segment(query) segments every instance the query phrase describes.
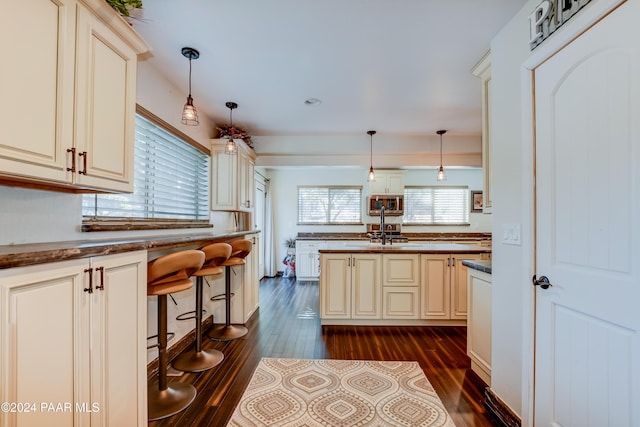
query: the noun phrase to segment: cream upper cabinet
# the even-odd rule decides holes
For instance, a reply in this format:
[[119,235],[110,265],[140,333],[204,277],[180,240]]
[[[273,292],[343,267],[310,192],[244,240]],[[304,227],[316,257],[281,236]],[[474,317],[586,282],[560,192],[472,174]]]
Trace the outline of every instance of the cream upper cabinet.
[[463,259],[481,259],[481,254],[423,254],[421,258],[421,318],[426,319],[459,320],[464,320],[467,316],[467,268],[461,264]]
[[377,170],[375,173],[375,181],[369,183],[369,194],[387,194],[400,195],[404,194],[404,173],[401,171]]
[[252,211],[254,206],[254,167],[256,155],[242,140],[235,140],[238,149],[236,154],[231,155],[224,152],[227,139],[213,139],[211,151],[212,161],[211,210],[228,211]]
[[[99,0],[59,0],[26,0],[5,4],[0,32],[0,42],[4,52],[12,52],[12,60],[0,68],[0,126],[3,130],[0,142],[0,180],[40,183],[77,191],[92,189],[103,191],[130,192],[133,188],[133,160],[137,54],[147,51],[149,47],[119,15]],[[15,34],[20,34],[20,49],[15,48]]]
[[[0,348],[0,402],[32,402],[38,406],[33,412],[0,412],[0,424],[26,426],[61,425],[94,426],[121,425],[140,426],[147,425],[146,388],[146,251],[0,270],[0,276]],[[39,406],[47,402],[69,404],[68,410],[61,412],[48,411]]]
[[491,128],[490,124],[491,120],[490,109],[491,77],[491,61],[490,52],[487,52],[476,65],[472,71],[473,75],[480,78],[482,86],[482,150],[483,182],[483,213],[491,213],[492,205],[491,180]]

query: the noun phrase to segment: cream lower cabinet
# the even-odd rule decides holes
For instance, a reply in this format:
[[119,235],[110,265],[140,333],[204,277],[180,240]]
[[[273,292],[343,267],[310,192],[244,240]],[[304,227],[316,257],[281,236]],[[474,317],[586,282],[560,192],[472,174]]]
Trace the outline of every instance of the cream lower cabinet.
[[382,288],[383,300],[383,319],[420,319],[419,307],[420,295],[420,256],[417,254],[383,254],[381,259],[383,264],[382,268],[383,274]]
[[260,280],[258,271],[259,257],[259,241],[260,237],[259,233],[254,235],[247,235],[245,238],[253,242],[253,248],[251,252],[245,260],[246,262],[244,269],[243,303],[244,307],[244,323],[246,323],[259,307],[259,280]]
[[491,274],[469,268],[468,271],[468,291],[469,313],[467,321],[467,353],[471,360],[471,367],[490,387],[491,383],[491,372],[492,310],[492,278]]
[[325,241],[318,241],[296,240],[296,276],[298,280],[318,280],[320,273],[320,259],[319,250],[326,247]]
[[[0,179],[43,183],[74,190],[92,189],[122,192],[133,192],[133,167],[137,56],[150,48],[121,17],[100,0],[71,0],[45,1],[25,0],[3,4],[3,21],[0,27],[0,45],[5,52],[13,51],[12,61],[4,63],[0,70],[0,126],[3,130],[0,146]],[[14,49],[16,34],[20,34],[20,49]]]
[[50,425],[63,426],[147,426],[146,379],[146,251],[0,270],[0,379],[0,402],[12,402],[22,407],[0,413],[0,425],[25,427]]
[[320,308],[322,318],[329,319],[381,319],[381,255],[364,254],[326,253],[321,255]]
[[463,259],[482,259],[481,254],[424,254],[420,256],[421,274],[421,319],[463,320],[467,318],[467,268],[461,264]]

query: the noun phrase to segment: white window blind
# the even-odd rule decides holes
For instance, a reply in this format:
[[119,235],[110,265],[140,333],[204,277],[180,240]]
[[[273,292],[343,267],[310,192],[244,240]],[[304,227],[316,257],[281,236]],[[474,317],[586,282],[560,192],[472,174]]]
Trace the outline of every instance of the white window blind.
[[404,213],[403,224],[430,224],[465,225],[469,223],[469,192],[468,187],[405,187]]
[[361,200],[362,187],[337,187],[333,186],[319,187],[310,187],[300,186],[298,189],[298,224],[361,224]]
[[83,196],[83,216],[85,220],[116,219],[158,219],[209,220],[209,156],[186,142],[141,116],[136,114],[134,170],[134,192],[130,194],[100,194]]

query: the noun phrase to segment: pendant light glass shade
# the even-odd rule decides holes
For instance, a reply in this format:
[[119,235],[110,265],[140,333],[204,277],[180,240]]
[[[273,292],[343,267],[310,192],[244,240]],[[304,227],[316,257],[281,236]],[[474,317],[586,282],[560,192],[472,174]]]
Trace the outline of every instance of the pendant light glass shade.
[[185,125],[194,126],[199,124],[198,114],[196,109],[193,103],[193,99],[191,95],[191,60],[199,58],[199,52],[192,48],[188,47],[184,47],[182,50],[182,55],[189,59],[189,93],[185,104],[182,111],[182,117],[181,122]]
[[445,172],[443,167],[442,154],[442,135],[447,132],[445,131],[447,130],[438,130],[436,134],[440,135],[440,166],[439,168],[437,177],[437,181],[446,181],[446,177]]
[[376,130],[371,130],[366,132],[368,133],[366,134],[370,135],[370,167],[368,175],[368,182],[375,182],[375,174],[374,169],[372,165],[372,138],[375,133],[376,135]]
[[233,102],[228,102],[224,105],[230,109],[230,134],[228,137],[227,143],[225,146],[225,153],[231,155],[235,155],[237,152],[237,147],[235,142],[233,138],[234,134],[234,130],[233,126],[232,115],[233,110],[239,106]]

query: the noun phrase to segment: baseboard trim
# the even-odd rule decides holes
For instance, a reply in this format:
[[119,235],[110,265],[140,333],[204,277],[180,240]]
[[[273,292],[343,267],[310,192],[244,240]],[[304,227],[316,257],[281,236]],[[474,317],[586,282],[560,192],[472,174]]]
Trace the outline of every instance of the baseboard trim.
[[500,427],[521,427],[521,419],[488,387],[485,390],[485,406],[493,418],[498,422]]
[[[169,363],[176,357],[184,351],[195,342],[195,327],[193,329],[174,344],[168,347],[167,352],[167,358]],[[159,366],[159,362],[157,357],[147,365],[147,377],[149,381],[158,376]],[[203,320],[202,329],[203,335],[213,324],[213,314]]]

